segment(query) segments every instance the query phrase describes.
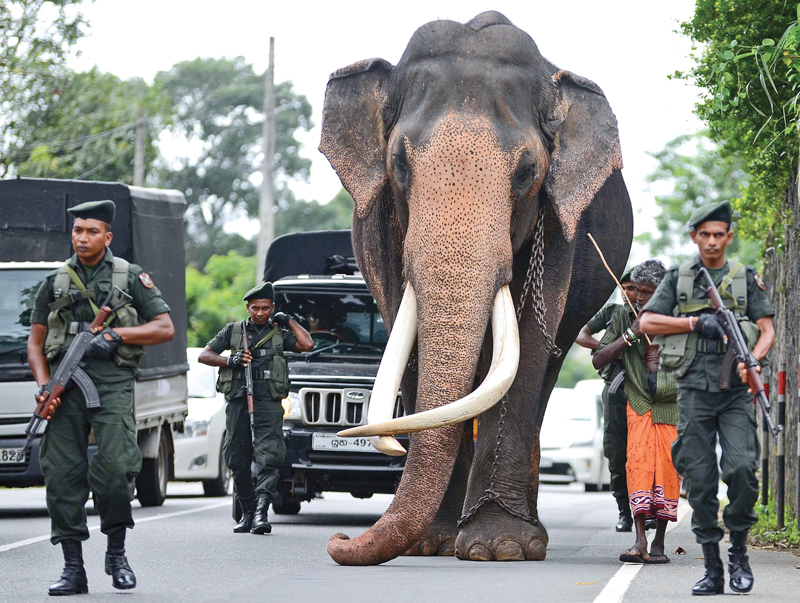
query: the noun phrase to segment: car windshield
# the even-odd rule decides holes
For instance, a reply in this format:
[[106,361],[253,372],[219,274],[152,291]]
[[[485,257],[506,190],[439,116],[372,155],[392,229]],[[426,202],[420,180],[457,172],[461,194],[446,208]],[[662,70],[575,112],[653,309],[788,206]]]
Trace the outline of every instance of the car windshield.
[[545,414],[545,422],[550,424],[561,423],[565,421],[596,421],[596,395],[565,388],[554,388],[549,400]]
[[290,291],[276,291],[276,302],[277,310],[291,315],[309,332],[315,345],[312,354],[318,357],[343,356],[370,356],[378,359],[382,356],[388,337],[384,322],[377,309],[374,299],[368,293],[348,292],[324,292]]
[[35,296],[40,284],[50,270],[36,269],[34,270],[6,270],[0,271],[0,354],[25,348],[30,326],[31,314]]
[[216,372],[214,367],[190,361],[190,368],[187,374],[188,396],[192,398],[211,398],[215,397]]

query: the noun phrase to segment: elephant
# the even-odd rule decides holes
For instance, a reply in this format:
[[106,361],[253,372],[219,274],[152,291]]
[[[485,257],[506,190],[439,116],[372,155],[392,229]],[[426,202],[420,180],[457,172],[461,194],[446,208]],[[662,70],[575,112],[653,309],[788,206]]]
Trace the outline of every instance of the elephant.
[[[381,564],[402,554],[451,555],[470,560],[544,560],[549,538],[537,512],[540,426],[566,352],[581,328],[612,294],[614,285],[586,234],[591,232],[617,276],[624,270],[632,242],[633,215],[623,176],[617,121],[601,89],[589,79],[559,69],[542,57],[533,39],[498,12],[483,12],[465,24],[441,19],[417,28],[396,67],[377,57],[334,71],[326,87],[320,147],[354,201],[352,241],[357,264],[391,333],[370,402],[368,424],[341,435],[369,435],[381,451],[403,454],[391,434],[412,432],[403,475],[389,509],[367,532],[353,539],[337,533],[328,540],[328,554],[340,565]],[[393,421],[374,421],[395,398],[399,384],[407,416]],[[478,439],[473,451],[471,417],[478,415]]]

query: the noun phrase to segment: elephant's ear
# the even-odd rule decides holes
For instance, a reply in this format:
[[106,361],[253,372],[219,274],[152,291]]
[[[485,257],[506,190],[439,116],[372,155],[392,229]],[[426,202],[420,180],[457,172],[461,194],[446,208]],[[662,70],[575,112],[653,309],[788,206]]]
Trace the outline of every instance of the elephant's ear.
[[574,238],[581,216],[613,171],[623,167],[616,119],[601,89],[592,81],[563,70],[552,75],[557,89],[555,108],[550,118],[550,126],[556,130],[553,142],[554,146],[547,175],[544,182],[544,188],[558,215],[564,234],[569,241]]
[[385,158],[386,142],[383,117],[387,101],[387,86],[392,65],[383,59],[372,59],[359,62],[334,72],[329,79],[324,100],[322,131],[319,149],[327,158],[340,178],[344,187],[354,199],[356,218],[363,219],[368,216],[375,201],[388,183]]

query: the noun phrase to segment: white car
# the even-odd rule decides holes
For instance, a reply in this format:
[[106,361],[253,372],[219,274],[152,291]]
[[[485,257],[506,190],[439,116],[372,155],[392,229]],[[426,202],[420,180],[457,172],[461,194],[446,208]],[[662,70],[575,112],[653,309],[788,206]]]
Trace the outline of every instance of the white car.
[[225,401],[224,396],[218,393],[215,388],[217,374],[216,368],[198,363],[197,359],[203,348],[187,348],[187,357],[190,368],[188,374],[188,415],[185,421],[183,433],[174,433],[174,480],[179,481],[202,481],[205,496],[224,496],[228,494],[231,473],[223,461],[222,446],[226,430]]
[[540,438],[541,459],[540,464],[540,482],[545,483],[567,484],[575,482],[583,483],[586,491],[594,491],[610,488],[610,475],[607,461],[603,453],[603,406],[601,395],[604,384],[601,379],[580,381],[573,389],[563,388],[554,388],[545,413]]

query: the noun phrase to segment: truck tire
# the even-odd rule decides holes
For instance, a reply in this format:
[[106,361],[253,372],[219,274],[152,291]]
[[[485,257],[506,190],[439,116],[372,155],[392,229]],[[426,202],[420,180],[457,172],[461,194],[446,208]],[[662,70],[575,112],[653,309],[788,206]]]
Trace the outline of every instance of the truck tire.
[[289,498],[281,495],[277,501],[273,501],[272,506],[274,513],[280,515],[294,515],[299,513],[301,509],[301,500],[294,498]]
[[136,481],[137,497],[142,507],[161,506],[166,499],[167,483],[169,476],[169,442],[165,430],[160,427],[159,444],[157,458],[153,459],[143,459],[141,471]]
[[218,497],[227,496],[231,475],[230,471],[223,460],[222,449],[220,449],[218,465],[218,475],[216,479],[204,480],[202,482],[205,497]]

